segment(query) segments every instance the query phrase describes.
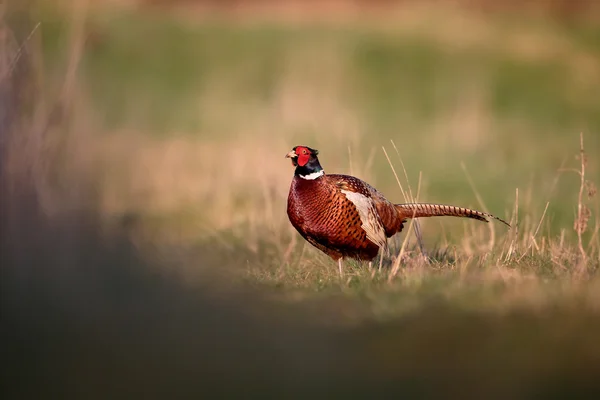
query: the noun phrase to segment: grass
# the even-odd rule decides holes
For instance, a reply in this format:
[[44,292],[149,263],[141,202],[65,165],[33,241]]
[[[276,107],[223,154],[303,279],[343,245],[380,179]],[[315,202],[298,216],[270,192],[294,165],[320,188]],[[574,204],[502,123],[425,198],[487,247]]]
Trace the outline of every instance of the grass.
[[[571,228],[580,202],[597,214],[599,199],[578,197],[579,181],[567,170],[576,164],[578,132],[583,132],[588,153],[587,181],[597,181],[600,113],[594,94],[600,86],[600,44],[591,39],[594,29],[499,18],[491,23],[476,14],[471,21],[459,12],[446,23],[435,13],[415,13],[401,25],[337,24],[236,24],[223,20],[188,22],[151,13],[89,14],[85,27],[86,39],[78,71],[81,125],[97,124],[98,129],[84,140],[95,166],[90,167],[99,183],[99,207],[109,221],[132,220],[137,242],[152,249],[176,247],[190,265],[191,276],[200,274],[193,261],[197,249],[209,249],[244,268],[233,268],[233,277],[278,287],[321,291],[340,285],[327,258],[298,239],[283,213],[291,172],[280,156],[295,144],[306,143],[320,149],[326,171],[355,174],[375,185],[394,201],[404,201],[391,169],[407,168],[404,181],[421,199],[486,209],[517,224],[514,230],[451,219],[422,221],[425,249],[441,249],[436,273],[422,261],[417,275],[452,280],[469,273],[496,280],[513,273],[558,278],[571,274],[576,258],[572,245],[578,234]],[[45,30],[40,45],[48,71],[61,71],[68,56],[60,53],[69,37],[65,21],[51,12],[42,15]],[[390,283],[356,265],[342,286],[379,290]],[[592,272],[597,269],[597,216],[582,235]],[[416,255],[413,237],[407,238],[411,256]],[[405,238],[395,238],[396,253]],[[463,34],[464,23],[474,34]],[[52,97],[52,84],[44,90]]]
[[[239,395],[231,381],[266,394],[354,395],[380,393],[426,396],[469,393],[516,398],[592,392],[596,388],[600,253],[599,197],[592,192],[600,170],[599,135],[600,45],[597,28],[564,26],[538,20],[475,15],[453,10],[448,14],[414,11],[399,24],[359,21],[337,24],[236,23],[226,20],[185,20],[148,11],[76,14],[70,19],[39,7],[28,17],[43,24],[27,43],[22,75],[4,75],[2,96],[33,88],[34,97],[22,97],[18,113],[3,115],[2,171],[2,257],[2,315],[7,324],[1,339],[13,367],[11,392],[18,398],[32,391],[90,398],[114,393],[126,385],[133,395],[219,391]],[[405,201],[395,177],[419,199],[483,209],[511,221],[514,228],[448,218],[421,222],[427,259],[422,257],[409,228],[391,242],[391,255],[382,271],[370,271],[363,262],[347,261],[343,280],[338,277],[336,264],[303,241],[291,227],[284,210],[292,169],[282,156],[297,143],[319,148],[326,172],[349,173],[367,180],[396,202]],[[31,30],[23,29],[11,46],[2,48],[7,60]]]

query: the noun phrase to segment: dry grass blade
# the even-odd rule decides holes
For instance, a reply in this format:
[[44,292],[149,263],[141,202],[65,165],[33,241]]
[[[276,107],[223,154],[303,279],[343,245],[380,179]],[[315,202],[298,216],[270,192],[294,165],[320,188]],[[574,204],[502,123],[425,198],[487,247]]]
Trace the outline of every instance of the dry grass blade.
[[351,146],[349,144],[347,148],[348,149],[349,167],[350,175],[354,175],[354,172],[352,158]]
[[77,78],[77,73],[84,49],[85,37],[85,23],[87,16],[88,4],[87,0],[73,1],[72,16],[72,26],[70,52],[61,97],[62,106],[68,109],[68,107],[73,100],[73,92]]
[[[414,203],[414,201],[411,195],[404,191],[403,187],[392,163],[385,148],[382,145],[382,149],[385,155],[389,165],[395,177],[397,183],[406,202]],[[406,235],[405,240],[407,240],[410,231],[411,231],[410,227],[413,227],[420,249],[422,254],[425,255],[421,233],[419,227],[418,222],[413,218],[410,223],[409,228]]]
[[[402,243],[400,251],[396,259],[388,276],[388,283],[392,282],[399,270],[402,259],[405,253],[406,248],[408,241],[409,235],[405,235],[404,239]],[[408,228],[411,229],[416,219],[412,217]]]
[[[486,207],[482,197],[476,187],[473,180],[468,171],[464,162],[461,160],[461,166],[466,176],[468,182],[475,195],[478,202],[484,211],[487,213],[488,211],[487,207]],[[495,233],[494,224],[487,224],[490,231],[490,239],[488,245],[488,251],[491,251],[493,249],[495,242]],[[509,225],[506,222],[504,223]]]
[[590,255],[592,253],[594,245],[598,246],[597,245],[598,234],[600,231],[600,224],[596,220],[596,225],[593,233],[590,239],[587,247],[587,251]]
[[27,37],[20,46],[17,51],[10,63],[9,67],[4,76],[3,75],[0,79],[1,80],[7,79],[13,72],[20,59],[25,48],[28,43],[41,25],[41,22],[38,22],[31,31]]
[[519,190],[520,189],[516,188],[515,193],[515,201],[514,214],[510,221],[510,225],[514,227],[514,231],[512,235],[512,239],[510,239],[510,244],[505,256],[504,257],[500,256],[500,258],[504,258],[504,262],[509,261],[513,254],[517,251],[518,243],[519,219]]
[[[411,187],[406,168],[399,151],[393,140],[389,140],[395,150],[401,164],[408,187],[410,199],[408,199],[412,202],[416,202],[416,200],[413,196]],[[422,255],[427,257],[426,253],[424,249],[422,234],[419,221],[417,220],[413,225],[416,238]],[[419,187],[420,183],[421,176],[419,178]]]
[[410,196],[407,200],[411,202],[415,202],[410,185],[408,176],[406,168],[404,164],[401,156],[393,140],[390,140],[391,143],[395,150],[400,162],[403,169],[404,174],[406,181],[408,185],[409,195]]
[[584,248],[582,236],[587,227],[587,220],[589,216],[586,215],[584,211],[583,198],[584,191],[586,187],[585,175],[586,171],[586,163],[587,163],[584,145],[583,133],[580,133],[580,152],[581,170],[579,171],[580,179],[580,186],[578,198],[578,206],[577,221],[575,225],[578,238],[578,247],[583,261],[582,264],[584,265],[587,258],[586,252]]
[[586,268],[586,263],[588,256],[583,243],[583,234],[587,229],[590,215],[590,211],[584,203],[584,194],[588,186],[585,178],[586,174],[587,157],[585,151],[583,133],[580,133],[580,147],[578,157],[580,161],[580,169],[572,168],[560,168],[558,172],[573,172],[579,175],[580,181],[577,203],[577,213],[573,228],[576,232],[578,241],[577,244],[581,259],[580,268],[582,269]]
[[[405,252],[408,241],[409,235],[405,235],[400,251],[393,265],[393,267],[388,277],[388,282],[391,282],[397,274],[399,270],[401,262]],[[417,221],[415,217],[416,209],[413,212],[413,216],[409,225],[408,232],[412,228]],[[419,179],[417,191],[417,199],[418,199],[420,192],[421,187],[421,183],[422,173],[419,174]],[[424,259],[427,260],[426,254],[422,252]]]
[[537,242],[536,244],[535,238],[537,235],[540,229],[544,219],[550,203],[548,202],[547,202],[539,222],[534,232],[530,237],[530,243],[527,249],[523,253],[517,262],[519,262],[526,256],[529,251],[535,245],[537,248]]
[[385,155],[389,165],[392,170],[393,173],[397,183],[401,191],[402,195],[406,202],[411,202],[403,188],[403,187],[397,173],[396,172],[394,167],[384,146],[382,146],[382,149]]

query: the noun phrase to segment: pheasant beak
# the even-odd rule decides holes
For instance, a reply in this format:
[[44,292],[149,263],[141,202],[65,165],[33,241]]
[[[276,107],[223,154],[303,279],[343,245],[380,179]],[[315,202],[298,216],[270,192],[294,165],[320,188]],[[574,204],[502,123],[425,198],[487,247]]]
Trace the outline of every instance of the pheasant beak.
[[286,154],[285,158],[297,158],[298,156],[294,150],[290,151],[290,152]]

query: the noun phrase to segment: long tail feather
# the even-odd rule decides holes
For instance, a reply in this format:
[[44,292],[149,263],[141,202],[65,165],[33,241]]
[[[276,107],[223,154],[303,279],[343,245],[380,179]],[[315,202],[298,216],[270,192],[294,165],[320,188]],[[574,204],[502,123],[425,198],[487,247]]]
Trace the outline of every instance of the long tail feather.
[[495,219],[510,227],[510,225],[506,221],[491,214],[467,208],[459,207],[449,205],[422,203],[407,203],[403,204],[396,204],[395,206],[404,218],[415,218],[441,216],[450,216],[470,218],[486,222],[489,222],[488,218]]

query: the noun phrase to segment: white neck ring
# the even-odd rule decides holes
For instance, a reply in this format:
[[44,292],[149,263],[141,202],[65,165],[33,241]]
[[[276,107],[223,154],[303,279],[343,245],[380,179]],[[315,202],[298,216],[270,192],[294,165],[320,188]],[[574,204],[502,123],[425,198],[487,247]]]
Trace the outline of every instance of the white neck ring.
[[324,171],[322,170],[306,175],[299,175],[302,179],[309,180],[314,180],[324,175]]

